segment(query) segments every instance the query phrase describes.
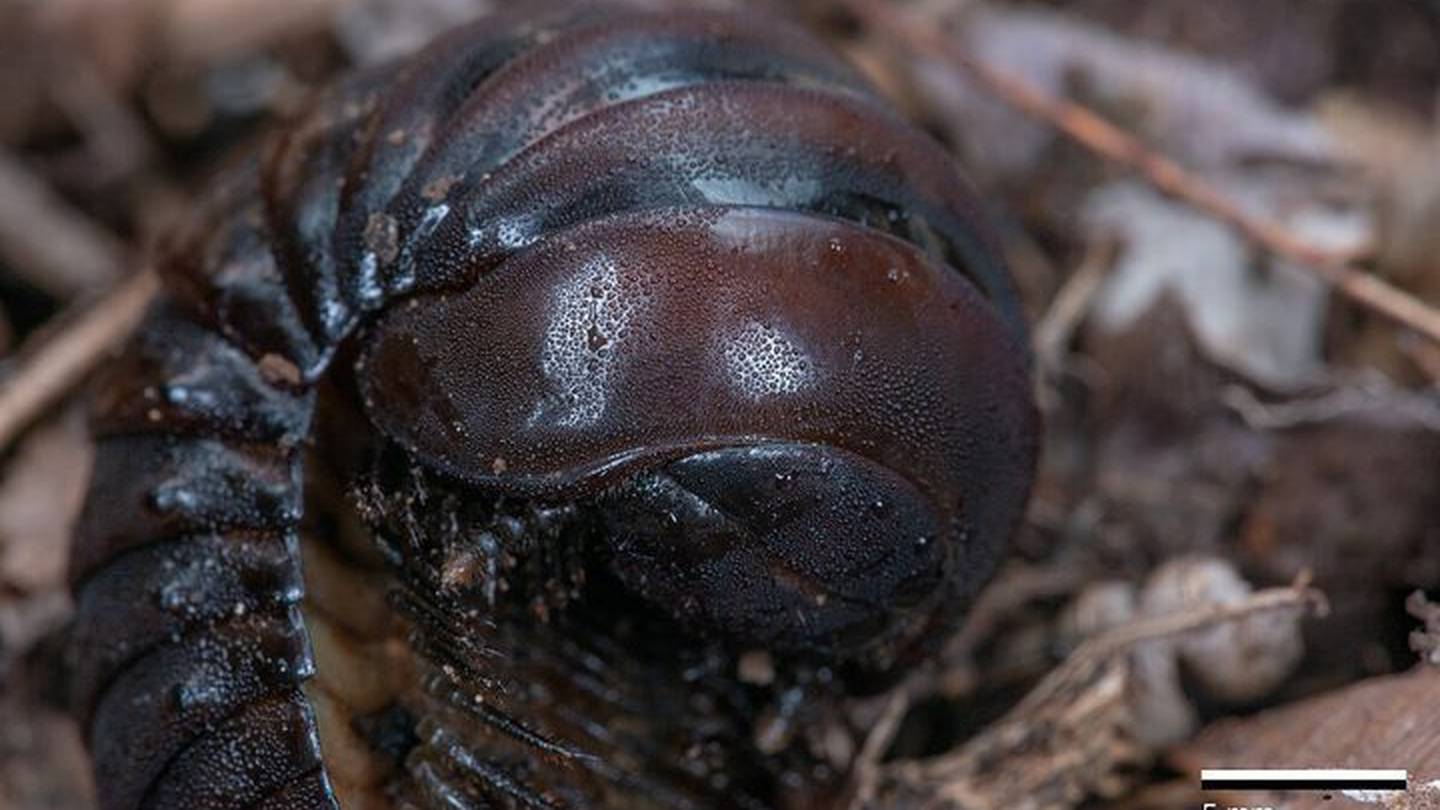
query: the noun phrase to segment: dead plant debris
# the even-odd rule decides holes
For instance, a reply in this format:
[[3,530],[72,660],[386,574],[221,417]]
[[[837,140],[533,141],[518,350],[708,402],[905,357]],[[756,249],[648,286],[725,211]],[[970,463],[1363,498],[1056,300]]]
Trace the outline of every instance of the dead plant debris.
[[[851,767],[850,808],[1066,809],[1201,806],[1194,773],[1201,767],[1410,767],[1412,791],[1283,807],[1440,807],[1440,606],[1440,267],[1434,224],[1440,198],[1440,19],[1433,1],[1073,0],[617,0],[647,6],[755,7],[793,16],[828,38],[959,156],[985,199],[1030,314],[1046,446],[1028,516],[1005,566],[934,661],[825,722],[819,734],[836,768]],[[206,181],[208,172],[348,66],[380,62],[501,4],[493,0],[56,0],[0,0],[0,236],[0,634],[0,808],[86,810],[95,806],[78,732],[54,703],[59,643],[69,611],[64,548],[90,462],[82,414],[86,376],[116,348],[157,291],[143,259],[156,234]],[[775,676],[768,653],[747,653],[743,677],[758,683]]]

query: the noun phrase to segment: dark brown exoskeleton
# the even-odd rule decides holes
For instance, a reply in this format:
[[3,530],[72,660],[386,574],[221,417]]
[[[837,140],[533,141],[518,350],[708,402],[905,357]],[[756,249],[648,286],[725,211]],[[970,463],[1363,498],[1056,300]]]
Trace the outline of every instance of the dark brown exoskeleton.
[[[97,469],[74,552],[73,686],[106,810],[365,806],[574,808],[771,807],[834,790],[845,767],[804,725],[847,694],[888,678],[931,651],[994,565],[1021,512],[1035,465],[1036,433],[1022,321],[1010,283],[964,183],[941,148],[898,119],[847,66],[804,34],[775,21],[700,12],[661,13],[588,7],[464,27],[404,62],[352,76],[222,179],[157,259],[167,290],[121,358],[103,373],[95,414]],[[386,673],[385,707],[350,705],[330,686],[301,571],[302,523],[319,522],[301,474],[322,464],[339,471],[376,547],[412,659]],[[355,660],[337,656],[336,682],[371,677]]]

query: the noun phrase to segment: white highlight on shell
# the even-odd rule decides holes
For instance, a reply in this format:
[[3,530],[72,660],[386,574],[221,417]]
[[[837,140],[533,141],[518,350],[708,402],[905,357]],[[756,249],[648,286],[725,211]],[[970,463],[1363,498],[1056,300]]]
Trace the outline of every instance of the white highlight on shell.
[[533,216],[526,216],[502,218],[495,225],[495,238],[500,247],[507,250],[518,250],[527,246],[532,239],[529,235],[536,230]]
[[434,231],[446,218],[452,210],[448,204],[441,203],[430,207],[426,210],[416,230],[418,240],[426,238],[431,235]]
[[578,428],[594,424],[606,411],[618,355],[617,346],[625,337],[632,322],[644,306],[643,298],[628,294],[621,282],[621,271],[610,257],[601,256],[589,261],[579,274],[558,287],[552,298],[541,354],[542,371],[550,384],[548,393],[537,405],[529,420],[529,425],[545,424],[568,428]]
[[[731,204],[770,205],[777,195],[792,201],[806,201],[820,199],[824,190],[819,181],[807,178],[793,177],[772,177],[760,179],[737,177],[702,177],[693,178],[691,185],[707,199],[724,200]],[[683,167],[676,167],[681,171],[690,172]]]
[[767,398],[796,393],[812,383],[815,377],[814,365],[807,353],[791,338],[776,327],[751,320],[724,341],[722,351],[730,382],[747,398],[757,401]]

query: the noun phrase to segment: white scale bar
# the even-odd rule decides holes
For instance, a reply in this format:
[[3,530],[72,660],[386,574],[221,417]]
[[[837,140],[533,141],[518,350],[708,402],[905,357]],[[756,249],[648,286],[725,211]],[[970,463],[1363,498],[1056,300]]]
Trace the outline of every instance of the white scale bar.
[[1401,769],[1202,769],[1201,774],[1202,787],[1211,788],[1243,787],[1255,789],[1348,789],[1359,788],[1405,790],[1408,784],[1408,771]]

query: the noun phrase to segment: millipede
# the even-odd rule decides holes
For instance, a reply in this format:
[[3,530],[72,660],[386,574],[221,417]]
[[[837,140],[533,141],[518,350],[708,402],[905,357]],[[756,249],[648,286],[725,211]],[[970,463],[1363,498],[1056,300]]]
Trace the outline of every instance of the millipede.
[[352,72],[213,179],[187,219],[154,253],[165,291],[94,389],[95,471],[70,562],[77,612],[68,648],[72,701],[85,729],[103,808],[790,808],[827,806],[846,790],[847,757],[823,740],[831,708],[891,681],[933,653],[995,567],[1020,518],[1035,469],[1038,431],[1022,312],[978,199],[944,149],[898,115],[849,65],[801,28],[760,15],[605,4],[512,11],[453,30],[409,58]]

